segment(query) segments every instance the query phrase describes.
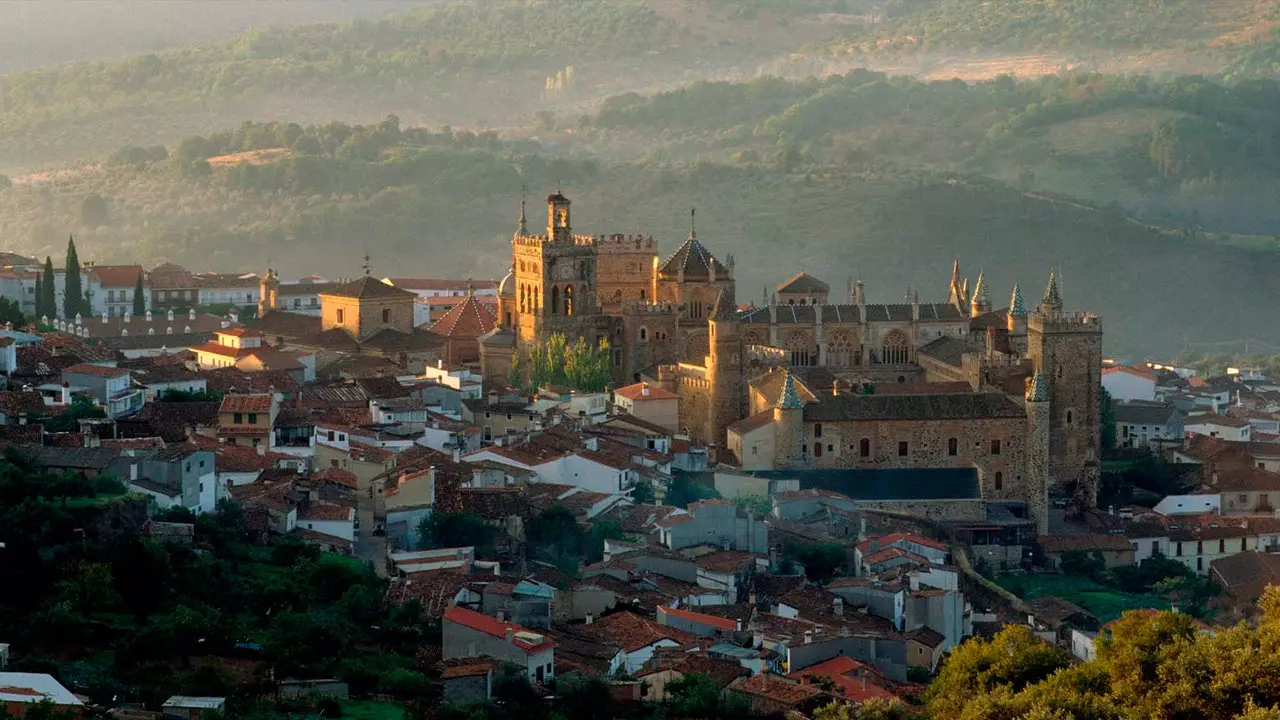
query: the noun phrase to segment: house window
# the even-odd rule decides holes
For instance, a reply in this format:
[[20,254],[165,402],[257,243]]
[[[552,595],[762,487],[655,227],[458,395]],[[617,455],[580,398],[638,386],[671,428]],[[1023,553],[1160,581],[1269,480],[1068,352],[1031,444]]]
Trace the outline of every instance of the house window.
[[243,415],[240,413],[233,413],[233,424],[243,424]]
[[996,471],[994,478],[994,486],[997,491],[1002,490],[1003,482],[1003,476],[1002,472]]
[[1197,541],[1197,545],[1196,554],[1199,555],[1203,555],[1203,541]]
[[823,445],[819,442],[815,442],[813,445],[813,449],[814,457],[817,458],[822,457]]
[[827,444],[827,452],[829,453],[834,452],[834,445],[832,444]]
[[758,447],[753,445],[751,448],[751,454],[753,455],[757,455],[758,453]]
[[814,428],[814,438],[822,438],[822,427],[821,423],[815,423]]
[[248,416],[248,423],[252,425],[257,425],[257,413],[250,413]]
[[191,472],[191,463],[186,461],[184,471],[188,473]]
[[999,455],[1001,452],[1001,441],[998,439],[993,439],[991,442],[991,455]]
[[871,447],[869,438],[862,438],[860,441],[859,453],[861,457],[866,458],[870,456],[871,452]]
[[647,340],[647,328],[642,327],[639,331],[639,340],[643,341]]
[[1238,501],[1241,503],[1247,503],[1248,495],[1244,493],[1238,494]]
[[336,312],[336,320],[338,324],[343,324],[345,320],[345,314],[343,309],[337,309]]
[[1182,542],[1176,542],[1176,556],[1181,557],[1183,554],[1183,546]]
[[1218,552],[1221,554],[1226,552],[1225,539],[1220,539],[1219,544],[1219,548]]
[[948,441],[948,456],[958,456],[958,440],[955,438],[950,438]]
[[1151,546],[1151,555],[1155,556],[1160,554],[1159,541],[1152,541]]
[[1197,557],[1197,571],[1203,571],[1204,567],[1204,561],[1203,557]]
[[904,457],[908,456],[909,452],[909,443],[906,441],[899,441],[898,446],[898,454],[900,457]]
[[382,309],[382,323],[391,323],[391,309]]

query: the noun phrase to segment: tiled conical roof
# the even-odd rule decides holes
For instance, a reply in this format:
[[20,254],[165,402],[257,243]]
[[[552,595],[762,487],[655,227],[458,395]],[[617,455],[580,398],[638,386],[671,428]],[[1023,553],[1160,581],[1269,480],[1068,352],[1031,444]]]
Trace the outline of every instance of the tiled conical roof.
[[1047,380],[1043,373],[1036,372],[1028,384],[1025,399],[1030,402],[1047,402],[1049,399]]
[[356,280],[321,292],[320,294],[362,299],[381,298],[415,298],[415,293],[398,288],[366,274]]
[[1008,314],[1012,317],[1019,318],[1025,318],[1027,313],[1020,289],[1020,285],[1015,283],[1011,296]]
[[1042,303],[1046,305],[1062,306],[1062,301],[1056,277],[1056,271],[1051,270],[1049,280]]
[[714,305],[712,309],[711,319],[716,320],[735,320],[739,318],[738,312],[733,302],[729,300],[725,289],[721,288]]
[[691,233],[686,242],[661,265],[659,272],[661,276],[677,277],[682,271],[685,278],[698,278],[709,277],[713,267],[717,278],[729,279],[730,275],[729,269],[713,256],[696,238],[695,234]]
[[779,399],[777,407],[781,409],[803,409],[803,404],[799,397],[793,375],[788,373],[785,379],[782,393]]
[[430,326],[430,330],[439,335],[451,338],[478,338],[493,329],[497,324],[496,312],[480,302],[475,295],[470,294]]
[[828,284],[804,272],[799,272],[779,284],[776,288],[777,293],[827,293],[830,289]]

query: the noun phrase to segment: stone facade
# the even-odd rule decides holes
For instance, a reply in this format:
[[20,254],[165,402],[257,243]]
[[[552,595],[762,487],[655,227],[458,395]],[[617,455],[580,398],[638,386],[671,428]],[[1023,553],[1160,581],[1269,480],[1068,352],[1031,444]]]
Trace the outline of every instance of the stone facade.
[[647,304],[654,302],[656,289],[654,282],[658,263],[657,244],[652,236],[614,234],[597,238],[597,271],[598,275],[597,302],[601,311],[610,314],[620,314],[627,303]]
[[399,297],[366,299],[322,294],[322,330],[345,329],[358,340],[363,340],[384,329],[391,329],[406,333],[413,332],[413,306],[412,297]]

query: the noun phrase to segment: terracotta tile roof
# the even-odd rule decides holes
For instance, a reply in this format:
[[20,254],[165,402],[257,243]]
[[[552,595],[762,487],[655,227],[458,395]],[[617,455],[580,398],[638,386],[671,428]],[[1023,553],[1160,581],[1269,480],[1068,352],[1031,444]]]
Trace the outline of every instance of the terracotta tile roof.
[[359,489],[359,484],[357,476],[352,472],[338,468],[329,467],[316,472],[311,476],[316,480],[353,489]]
[[219,410],[220,413],[235,412],[246,412],[265,413],[270,411],[274,402],[274,397],[269,394],[230,394],[223,397]]
[[219,403],[215,402],[149,402],[144,404],[136,417],[138,421],[146,424],[151,434],[157,435],[169,442],[179,442],[186,439],[191,429],[217,427]]
[[765,673],[754,676],[733,687],[737,691],[784,705],[793,707],[814,699],[824,694],[822,690],[812,685],[802,684],[787,681],[778,676]]
[[1042,535],[1037,538],[1037,542],[1045,553],[1058,553],[1072,551],[1082,551],[1087,552],[1100,551],[1115,551],[1120,552],[1132,550],[1132,546],[1127,538],[1121,535],[1085,534],[1075,535]]
[[451,604],[458,593],[472,580],[470,574],[449,570],[415,573],[411,580],[394,584],[387,590],[386,601],[394,605],[402,605],[412,601],[417,601],[421,604],[425,617],[440,617]]
[[753,564],[758,555],[754,553],[735,551],[717,551],[697,557],[694,561],[698,567],[712,572],[729,573],[736,572],[743,566]]
[[614,390],[614,395],[635,401],[677,399],[677,395],[658,386],[645,382],[641,382]]
[[498,662],[492,658],[482,657],[480,658],[457,658],[442,661],[440,670],[442,679],[451,679],[468,677],[487,676],[497,668]]
[[430,330],[443,337],[468,339],[477,338],[495,328],[497,324],[497,316],[493,309],[480,303],[473,294],[464,298],[455,306],[431,325]]
[[298,514],[298,520],[327,521],[350,521],[354,519],[355,512],[353,508],[345,506],[329,505],[316,505],[312,504],[299,509]]
[[592,625],[584,627],[584,631],[607,639],[619,645],[628,653],[633,652],[663,640],[670,640],[682,645],[695,645],[697,641],[692,634],[670,627],[664,626],[631,612],[623,611],[601,617]]
[[872,699],[895,701],[900,700],[895,694],[877,684],[883,680],[875,669],[846,656],[840,656],[792,673],[786,677],[803,682],[813,678],[829,678],[835,686],[837,696],[858,703],[862,703]]
[[405,298],[415,298],[415,293],[400,289],[367,275],[352,281],[341,285],[320,290],[319,294],[342,297],[364,299]]
[[689,622],[707,626],[720,630],[731,632],[736,630],[736,621],[728,619],[691,611],[668,607],[658,607],[658,616],[661,621],[663,616],[674,617]]
[[130,374],[130,370],[113,367],[109,367],[101,365],[83,363],[68,367],[63,370],[64,373],[73,373],[104,378],[116,378],[121,376]]
[[945,640],[945,636],[935,630],[926,627],[919,629],[908,634],[908,638],[919,642],[931,648],[935,648],[942,644]]
[[944,552],[949,552],[949,547],[938,541],[918,535],[906,533],[898,532],[883,536],[878,537],[881,546],[890,545],[894,545],[900,543],[913,543]]
[[679,656],[667,662],[661,662],[654,669],[638,671],[637,678],[664,670],[673,670],[684,675],[698,674],[707,676],[712,679],[719,688],[723,689],[736,679],[750,675],[748,670],[735,661],[713,659],[701,653],[682,652]]
[[927,565],[931,564],[927,558],[907,551],[897,547],[882,548],[882,549],[862,558],[863,565],[872,566],[886,562],[893,559],[901,558],[905,558],[918,564]]
[[40,393],[36,391],[20,391],[6,390],[0,392],[0,411],[6,415],[15,418],[23,414],[34,415],[45,414],[49,412]]
[[1209,483],[1221,492],[1267,492],[1280,490],[1280,474],[1256,467],[1251,461],[1221,462],[1211,473]]
[[1280,554],[1264,553],[1249,551],[1210,561],[1210,574],[1222,584],[1227,592],[1245,602],[1256,600],[1268,585],[1280,585]]
[[322,328],[322,317],[290,312],[283,310],[271,310],[261,317],[248,323],[247,327],[260,331],[270,336],[279,336],[287,338],[298,338],[319,333]]
[[245,372],[233,367],[201,371],[200,376],[206,379],[208,390],[226,393],[258,393],[271,391],[288,392],[296,390],[299,386],[297,381],[286,372],[280,371]]
[[103,288],[122,288],[133,289],[136,285],[138,278],[144,275],[144,286],[148,285],[141,265],[97,265],[86,271],[90,278],[96,279]]
[[709,277],[712,267],[718,279],[730,279],[731,271],[717,259],[692,235],[670,256],[660,265],[659,274],[665,277],[674,277],[682,274],[685,279]]
[[755,414],[735,422],[727,426],[727,430],[741,436],[770,425],[774,420],[774,414],[772,409],[767,409]]
[[528,630],[517,624],[498,620],[474,611],[455,606],[446,610],[443,616],[444,621],[456,623],[497,638],[505,638],[508,631],[512,632],[512,645],[530,653],[538,652],[555,647],[555,643],[544,635]]
[[1126,374],[1155,382],[1159,379],[1152,374],[1136,368],[1128,366],[1114,366],[1105,368],[1100,372],[1103,376],[1118,373]]

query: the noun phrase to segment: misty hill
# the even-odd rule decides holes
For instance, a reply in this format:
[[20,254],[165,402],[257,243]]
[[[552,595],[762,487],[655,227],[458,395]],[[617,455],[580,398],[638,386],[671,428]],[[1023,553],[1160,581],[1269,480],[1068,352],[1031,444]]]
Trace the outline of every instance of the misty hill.
[[[1184,332],[1199,340],[1231,339],[1269,327],[1270,303],[1280,285],[1280,257],[1141,227],[1117,212],[1030,196],[990,179],[899,168],[808,163],[789,154],[757,162],[604,162],[531,141],[503,141],[495,135],[402,129],[392,120],[373,126],[246,125],[234,132],[186,140],[168,156],[136,147],[117,152],[103,167],[0,190],[0,235],[6,247],[50,252],[73,227],[83,254],[106,260],[175,261],[197,267],[259,271],[269,263],[287,273],[353,274],[366,250],[376,266],[401,272],[498,278],[505,272],[520,186],[527,185],[534,195],[559,183],[575,201],[575,229],[587,233],[640,231],[657,235],[665,251],[673,251],[687,233],[688,208],[699,207],[699,237],[718,253],[736,254],[742,299],[749,301],[793,271],[806,269],[840,289],[849,275],[866,280],[872,301],[899,302],[913,286],[926,298],[944,295],[950,259],[958,256],[972,275],[984,268],[996,302],[1017,280],[1033,297],[1051,265],[1059,266],[1071,302],[1106,314],[1110,352],[1175,351]],[[1229,287],[1232,313],[1212,310]],[[263,148],[228,157],[220,153],[256,146]]]

